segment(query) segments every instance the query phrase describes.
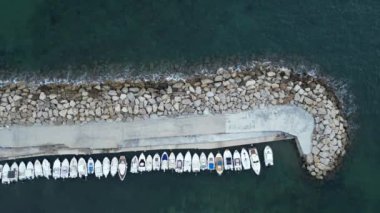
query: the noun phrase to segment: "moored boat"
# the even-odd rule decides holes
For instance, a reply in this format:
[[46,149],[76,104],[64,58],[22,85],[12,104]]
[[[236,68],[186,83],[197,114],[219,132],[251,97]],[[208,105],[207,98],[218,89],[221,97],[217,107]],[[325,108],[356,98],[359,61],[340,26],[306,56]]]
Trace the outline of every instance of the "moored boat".
[[161,170],[165,172],[167,169],[168,171],[169,166],[169,162],[168,160],[169,158],[167,152],[163,152],[162,156],[161,157]]
[[233,165],[232,154],[229,149],[226,149],[223,154],[224,162],[224,170],[228,171],[229,170],[233,170]]
[[259,156],[256,148],[252,148],[250,149],[249,150],[249,151],[251,163],[252,168],[257,175],[261,174],[260,173],[261,167]]
[[194,173],[200,172],[200,159],[197,153],[194,153],[192,159],[192,164],[191,162],[192,168],[192,172],[196,172]]
[[138,169],[139,163],[138,157],[135,155],[132,159],[131,161],[131,165],[130,172],[134,174],[137,173],[138,173]]
[[27,164],[26,171],[25,170],[26,179],[30,180],[34,179],[35,176],[34,171],[34,167],[33,163],[29,161]]
[[26,171],[26,166],[24,162],[22,162],[24,161],[20,162],[19,167],[18,178],[21,182],[22,181],[26,179],[26,173],[25,175]]
[[95,163],[95,177],[99,178],[100,179],[103,175],[102,165],[100,161],[97,159]]
[[144,153],[141,153],[139,157],[139,162],[138,171],[141,172],[142,172],[146,171],[145,162],[145,157]]
[[156,153],[153,157],[153,171],[159,171],[160,169],[160,157],[158,153]]
[[45,178],[49,179],[49,178],[51,175],[51,167],[50,162],[46,159],[45,158],[42,162],[43,174]]
[[8,177],[8,173],[10,172],[10,168],[8,163],[5,163],[2,169],[2,175],[1,173],[2,179],[2,184],[9,184],[10,182],[9,178]]
[[208,156],[207,162],[208,166],[208,170],[212,171],[215,170],[215,158],[212,152],[210,152]]
[[63,179],[67,179],[69,176],[70,166],[69,162],[67,158],[66,158],[62,161],[61,168],[61,178]]
[[85,179],[88,175],[87,168],[87,164],[84,158],[82,156],[78,161],[78,177],[80,178],[84,177]]
[[244,148],[242,148],[241,155],[242,166],[244,170],[249,170],[251,168],[250,163],[250,157],[246,149]]
[[200,156],[200,170],[204,171],[208,169],[208,166],[206,154],[203,152],[202,152]]
[[236,171],[240,171],[242,170],[241,157],[239,151],[235,150],[233,154],[233,158],[234,170]]
[[125,179],[127,171],[127,164],[125,156],[120,156],[119,161],[118,168],[118,172],[120,180],[123,181]]
[[43,171],[41,163],[37,158],[34,163],[34,168],[35,176],[36,178],[43,177]]
[[110,161],[108,157],[104,157],[102,163],[102,171],[105,178],[107,178],[110,172]]
[[54,161],[53,166],[53,170],[52,175],[55,180],[59,178],[60,178],[61,174],[60,176],[61,168],[61,163],[59,159],[58,158]]
[[185,155],[184,162],[184,166],[183,171],[186,172],[191,172],[191,165],[192,157],[190,151],[187,151]]
[[266,167],[271,166],[275,165],[274,164],[273,152],[270,146],[266,146],[264,149],[264,159],[265,165]]
[[0,164],[0,181],[2,178],[2,172],[3,166],[4,165]]
[[69,177],[72,178],[77,178],[78,176],[78,162],[76,158],[75,157],[72,157],[71,161],[70,159],[70,166]]
[[215,159],[216,169],[216,173],[217,171],[218,175],[222,175],[224,168],[223,162],[223,158],[221,154],[219,153],[217,153]]
[[88,175],[94,174],[94,160],[90,157],[87,162],[87,171]]
[[10,171],[8,174],[8,178],[10,181],[11,182],[17,182],[18,180],[18,166],[16,162],[13,162],[11,166]]
[[180,173],[184,172],[183,171],[183,166],[184,168],[183,162],[184,164],[183,159],[184,161],[183,156],[181,152],[177,154],[176,159],[176,163],[175,172]]
[[174,153],[172,151],[169,156],[169,162],[168,166],[169,164],[169,169],[171,170],[175,170],[176,166],[176,157]]
[[116,157],[113,157],[111,161],[110,173],[113,178],[117,173],[118,171],[118,163],[119,165],[118,160]]
[[149,172],[153,170],[153,159],[151,155],[149,154],[146,159],[146,171]]

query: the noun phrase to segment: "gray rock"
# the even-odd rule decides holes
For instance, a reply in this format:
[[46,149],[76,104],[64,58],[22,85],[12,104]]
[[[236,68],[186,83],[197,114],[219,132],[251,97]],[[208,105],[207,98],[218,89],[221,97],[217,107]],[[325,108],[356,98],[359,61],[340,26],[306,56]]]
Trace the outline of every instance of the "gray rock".
[[41,100],[45,100],[46,98],[46,94],[43,92],[41,92],[39,96],[40,101]]
[[110,90],[109,92],[108,90],[108,95],[113,96],[117,96],[117,92],[114,90]]
[[312,148],[312,152],[315,156],[316,155],[321,151],[315,146],[313,146]]

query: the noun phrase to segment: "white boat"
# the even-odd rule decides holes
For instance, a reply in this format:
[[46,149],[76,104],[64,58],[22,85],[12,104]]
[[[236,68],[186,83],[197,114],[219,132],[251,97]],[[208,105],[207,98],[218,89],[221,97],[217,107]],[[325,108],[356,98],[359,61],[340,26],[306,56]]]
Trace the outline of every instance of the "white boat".
[[49,179],[49,178],[51,175],[51,167],[50,162],[46,159],[44,159],[42,163],[43,173],[44,177],[48,179]]
[[69,177],[72,178],[77,178],[78,176],[78,162],[76,158],[75,157],[72,157],[71,161],[70,159],[70,166]]
[[2,175],[1,173],[2,179],[2,184],[9,184],[10,182],[10,181],[8,177],[8,173],[10,172],[10,168],[8,164],[9,163],[5,163],[5,164],[2,169]]
[[55,180],[59,178],[60,178],[61,174],[60,176],[61,168],[61,163],[59,159],[58,158],[54,161],[53,166],[53,175],[52,175]]
[[180,153],[182,152],[178,153],[176,159],[176,163],[175,172],[180,173],[184,172],[183,171],[184,165],[182,164],[184,164],[183,160],[184,160],[182,153]]
[[204,171],[208,169],[207,157],[206,156],[204,152],[202,152],[200,156],[200,170]]
[[163,152],[162,156],[161,157],[161,170],[165,172],[167,169],[168,171],[169,165],[169,158],[167,152]]
[[275,165],[274,164],[273,152],[270,146],[266,146],[264,149],[264,159],[265,165],[266,167],[271,166]]
[[102,171],[105,178],[107,178],[110,172],[110,161],[108,157],[105,157],[102,162]]
[[146,159],[146,171],[149,172],[153,170],[153,159],[151,155],[149,154]]
[[200,161],[200,159],[197,153],[194,153],[192,159],[192,164],[191,162],[192,168],[192,172],[196,172],[194,173],[200,172],[201,168]]
[[111,161],[110,173],[113,178],[117,173],[118,171],[118,159],[115,157],[113,157]]
[[43,177],[43,171],[41,163],[37,158],[34,163],[34,168],[35,176],[36,178]]
[[141,172],[142,172],[146,171],[145,162],[145,157],[144,153],[141,153],[139,157],[138,171]]
[[81,178],[83,177],[86,178],[88,174],[87,169],[87,164],[84,158],[82,156],[78,161],[78,177]]
[[208,166],[208,170],[212,171],[215,170],[215,158],[212,152],[210,152],[208,156],[207,162]]
[[176,157],[174,153],[172,151],[169,156],[169,162],[168,166],[169,164],[169,169],[171,170],[175,170],[176,168]]
[[100,179],[103,175],[103,168],[101,162],[97,159],[95,163],[95,177],[96,177]]
[[10,172],[8,172],[8,178],[10,181],[11,182],[17,182],[18,180],[18,166],[16,162],[13,162],[10,169]]
[[90,157],[87,162],[87,171],[88,175],[94,174],[94,160]]
[[2,172],[3,166],[4,165],[0,164],[0,181],[2,178]]
[[232,155],[229,149],[226,149],[223,154],[224,160],[224,170],[228,171],[229,170],[233,170],[233,162]]
[[219,153],[217,153],[215,158],[216,170],[218,174],[218,175],[222,175],[224,168],[223,162],[223,158],[221,154]]
[[18,170],[19,170],[18,174],[18,178],[21,182],[22,181],[26,179],[26,173],[25,175],[26,171],[26,166],[24,162],[22,162],[24,161],[20,162]]
[[235,150],[233,155],[233,159],[234,169],[236,171],[241,171],[242,169],[241,159],[239,151]]
[[125,156],[120,156],[119,161],[118,168],[118,172],[120,180],[123,181],[125,178],[127,171],[127,164]]
[[137,173],[138,173],[138,169],[139,163],[138,158],[136,155],[132,158],[131,163],[131,165],[130,172],[134,174]]
[[252,148],[250,149],[249,150],[249,151],[251,163],[252,168],[257,175],[261,174],[260,173],[261,167],[259,156],[256,148]]
[[250,163],[250,157],[246,149],[244,148],[243,147],[241,153],[241,157],[242,165],[244,170],[249,170],[251,168]]
[[70,166],[69,162],[67,158],[66,158],[62,161],[61,168],[61,178],[63,179],[67,179],[69,176]]
[[34,167],[33,163],[29,161],[27,164],[26,170],[25,173],[27,179],[30,180],[34,179],[35,176],[34,171]]
[[186,172],[191,172],[191,165],[192,157],[190,151],[187,151],[186,155],[185,153],[184,163],[184,167],[183,171]]
[[153,171],[159,171],[160,169],[160,157],[158,153],[156,153],[153,157]]

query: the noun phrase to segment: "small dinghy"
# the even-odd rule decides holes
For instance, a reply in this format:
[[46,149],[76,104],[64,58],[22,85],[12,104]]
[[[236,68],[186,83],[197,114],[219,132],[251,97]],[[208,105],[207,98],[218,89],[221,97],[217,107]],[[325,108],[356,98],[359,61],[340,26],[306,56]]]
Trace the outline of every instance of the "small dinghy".
[[43,171],[41,163],[37,158],[34,163],[34,168],[35,176],[36,178],[43,177]]
[[266,146],[264,149],[264,159],[265,165],[266,167],[271,166],[273,166],[274,165],[273,152],[270,146]]
[[77,178],[78,176],[78,163],[76,158],[74,156],[70,161],[70,166],[69,177],[72,178]]
[[240,171],[242,170],[241,157],[239,151],[235,150],[233,155],[233,159],[234,169],[236,171]]
[[52,175],[55,180],[59,178],[60,178],[61,174],[60,175],[61,169],[61,163],[59,159],[58,158],[54,161],[53,166],[53,175]]
[[2,169],[2,175],[1,173],[2,179],[2,184],[9,184],[10,182],[10,181],[8,177],[8,173],[10,172],[10,168],[8,164],[9,163],[5,163],[5,164]]
[[108,157],[105,157],[102,162],[102,171],[105,178],[107,178],[110,172],[110,161]]
[[125,156],[120,156],[119,161],[118,168],[118,172],[120,180],[123,181],[125,179],[127,171],[127,164]]
[[260,173],[261,167],[259,156],[256,148],[252,148],[250,149],[249,150],[249,151],[251,163],[252,168],[257,175],[261,174]]
[[113,157],[111,161],[110,173],[112,177],[115,177],[116,173],[117,175],[118,169],[118,159],[115,157]]
[[94,162],[94,160],[90,157],[87,162],[87,171],[88,175],[94,174],[94,165],[95,167]]
[[223,154],[224,160],[224,170],[228,171],[229,170],[233,170],[233,164],[232,155],[229,149],[226,149]]
[[87,164],[84,158],[81,157],[78,162],[78,177],[81,178],[83,177],[86,178],[88,174],[87,171]]
[[67,179],[69,176],[70,166],[69,162],[67,158],[66,158],[62,161],[61,168],[61,178],[63,179]]
[[243,147],[241,153],[241,157],[242,165],[244,170],[249,170],[251,168],[250,163],[250,158],[248,153],[246,149],[244,148]]
[[208,169],[207,157],[206,156],[204,152],[202,152],[200,156],[200,170],[204,171]]
[[207,162],[208,164],[208,170],[212,171],[215,170],[215,158],[212,152],[210,152],[208,156]]
[[168,159],[169,161],[168,157],[169,159],[167,152],[164,152],[161,157],[161,170],[165,172],[167,169],[168,171],[169,166],[169,162]]
[[153,170],[153,159],[151,155],[149,154],[146,159],[146,171],[149,172]]
[[172,151],[169,156],[169,169],[171,170],[175,170],[176,168],[176,158],[174,153]]
[[200,159],[197,153],[194,153],[192,159],[192,164],[191,162],[192,168],[192,172],[198,173],[201,170]]
[[24,162],[22,161],[19,165],[18,179],[21,181],[25,180],[26,178],[26,166]]
[[13,162],[10,169],[10,172],[8,172],[8,178],[10,181],[11,182],[17,182],[18,180],[18,166],[16,162]]
[[95,178],[96,176],[99,180],[103,175],[103,168],[101,162],[97,159],[95,163]]
[[223,162],[223,158],[221,154],[219,153],[217,153],[215,159],[216,166],[216,170],[218,174],[218,175],[222,175],[224,168]]
[[156,153],[153,157],[153,171],[159,171],[160,169],[160,157],[158,153]]
[[26,170],[25,173],[27,179],[30,180],[34,179],[35,175],[34,171],[34,167],[33,163],[29,161],[27,164]]
[[184,166],[183,163],[184,163],[183,161],[184,159],[182,153],[180,153],[182,152],[178,153],[176,159],[176,163],[175,172],[180,173],[184,172],[183,171]]
[[131,167],[130,172],[134,174],[137,173],[138,173],[138,169],[139,163],[137,156],[134,156],[131,161]]
[[49,178],[51,175],[51,167],[50,162],[46,159],[45,158],[42,162],[43,174],[45,178],[49,179]]
[[144,153],[141,153],[139,157],[139,163],[138,170],[139,172],[143,172],[146,171],[145,161],[145,157]]

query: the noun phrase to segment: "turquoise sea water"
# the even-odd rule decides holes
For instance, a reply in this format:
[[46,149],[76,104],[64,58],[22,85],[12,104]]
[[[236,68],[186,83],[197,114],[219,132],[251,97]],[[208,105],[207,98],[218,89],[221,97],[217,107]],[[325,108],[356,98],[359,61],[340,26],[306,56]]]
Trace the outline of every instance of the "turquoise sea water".
[[70,0],[64,1],[42,0],[15,0],[0,2],[0,67],[2,76],[10,76],[27,72],[42,72],[55,75],[61,67],[110,63],[139,63],[146,64],[159,61],[174,63],[186,60],[189,64],[230,57],[282,59],[290,64],[307,64],[306,68],[316,65],[321,73],[339,81],[347,82],[340,92],[347,90],[355,98],[346,102],[347,109],[358,108],[350,117],[356,129],[351,139],[351,145],[340,169],[329,181],[318,182],[308,177],[301,167],[294,144],[290,142],[275,144],[276,166],[257,177],[251,173],[229,174],[217,178],[214,174],[191,175],[155,174],[129,176],[123,184],[116,180],[60,181],[39,181],[0,187],[0,207],[9,212],[102,212],[106,211],[155,212],[351,212],[376,212],[380,207],[380,173],[378,169],[380,150],[377,134],[380,122],[380,20],[380,1],[362,0],[332,1],[322,0],[300,1],[296,0],[258,1],[243,1],[235,2],[220,0],[199,1],[195,0],[173,1],[130,1]]

